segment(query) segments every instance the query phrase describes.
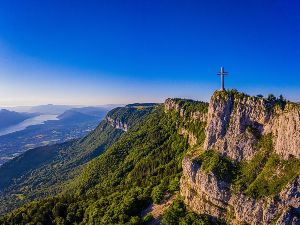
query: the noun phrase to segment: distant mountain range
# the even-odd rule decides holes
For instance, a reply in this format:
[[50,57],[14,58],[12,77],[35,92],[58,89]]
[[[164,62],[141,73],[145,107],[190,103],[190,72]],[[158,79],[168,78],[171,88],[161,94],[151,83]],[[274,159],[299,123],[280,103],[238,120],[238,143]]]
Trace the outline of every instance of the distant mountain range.
[[[105,116],[108,111],[112,109],[114,105],[95,107],[69,108],[72,106],[45,105],[47,106],[39,106],[26,109],[33,112],[38,111],[39,113],[23,113],[4,110],[0,111],[0,131],[5,131],[0,134],[0,165],[6,162],[29,149],[36,147],[63,142],[83,137],[89,132],[94,129]],[[36,124],[35,122],[40,120],[39,117],[51,118]],[[54,116],[56,120],[50,120]],[[21,127],[21,129],[15,129],[15,127]],[[32,117],[28,121],[28,117]],[[62,111],[62,113],[58,114],[57,113]]]
[[1,109],[3,110],[0,110],[0,129],[3,129],[8,127],[19,123],[27,119],[32,117],[37,116],[37,113],[22,113],[11,111],[5,109]]
[[9,108],[11,110],[5,109],[0,110],[0,130],[22,122],[27,119],[34,117],[38,115],[43,114],[60,115],[57,117],[65,122],[69,121],[70,122],[80,122],[90,120],[94,120],[98,118],[103,118],[109,110],[118,106],[114,105],[110,105],[98,107],[84,107],[64,105],[57,105],[50,104],[46,105],[35,106],[29,107],[25,106]]
[[46,114],[53,114],[58,115],[63,113],[68,110],[74,109],[81,108],[81,109],[86,108],[86,110],[94,109],[98,109],[100,108],[105,109],[109,109],[109,110],[116,107],[122,106],[124,105],[116,104],[103,105],[97,106],[93,106],[89,107],[77,105],[61,105],[49,104],[45,104],[47,105],[30,106],[26,106],[6,107],[1,107],[4,109],[17,112],[35,113]]
[[107,113],[110,109],[109,108],[99,107],[84,107],[82,108],[75,108],[67,110],[65,112],[58,116],[59,119],[64,122],[76,122],[78,123],[82,121],[92,120],[99,119],[99,122]]
[[60,114],[66,111],[67,110],[71,109],[75,106],[62,105],[58,105],[48,104],[49,105],[45,105],[35,106],[31,107],[28,112],[37,112],[43,114]]

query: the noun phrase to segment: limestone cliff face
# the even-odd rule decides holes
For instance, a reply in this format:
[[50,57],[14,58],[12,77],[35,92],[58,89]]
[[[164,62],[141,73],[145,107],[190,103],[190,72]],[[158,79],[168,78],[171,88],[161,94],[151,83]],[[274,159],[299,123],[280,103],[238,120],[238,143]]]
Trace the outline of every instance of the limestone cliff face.
[[126,132],[128,131],[129,127],[127,124],[128,123],[123,122],[119,119],[118,118],[114,119],[108,116],[107,115],[106,120],[111,126],[112,126],[117,129],[120,129]]
[[137,103],[133,104],[127,105],[124,107],[118,107],[111,110],[107,115],[105,119],[108,124],[117,129],[118,129],[122,130],[126,132],[137,124],[150,114],[157,104],[151,103],[139,104],[141,103]]
[[[165,101],[164,105],[164,109],[165,113],[174,112],[178,115],[180,119],[180,124],[178,120],[178,133],[183,136],[187,138],[190,146],[195,146],[198,142],[199,141],[197,136],[192,130],[191,131],[187,125],[199,123],[201,123],[205,124],[207,120],[207,112],[201,107],[202,110],[197,110],[197,106],[195,109],[192,107],[196,105],[201,105],[205,107],[206,103],[191,100],[173,99],[170,98]],[[189,108],[193,108],[193,109],[192,110]]]
[[[216,92],[213,96],[210,102],[207,115],[201,115],[200,117],[206,118],[207,123],[205,131],[205,139],[203,149],[206,150],[212,149],[231,159],[236,163],[251,160],[257,151],[256,144],[261,136],[267,134],[272,134],[274,153],[278,154],[281,158],[287,160],[292,156],[300,160],[300,105],[288,102],[283,108],[262,98],[252,97],[238,93]],[[206,214],[226,220],[230,224],[253,224],[257,225],[268,224],[300,224],[300,177],[299,175],[275,196],[266,197],[259,199],[255,199],[245,195],[238,191],[233,191],[232,184],[220,180],[211,172],[203,172],[201,169],[201,162],[194,160],[194,156],[187,156],[183,161],[183,174],[180,184],[180,192],[184,199],[185,203],[189,209],[200,214]],[[184,114],[176,104],[170,102],[167,110],[171,108]]]
[[187,138],[188,140],[189,145],[191,146],[195,146],[197,143],[197,137],[190,131],[184,128],[179,128],[178,131],[179,134]]
[[195,212],[211,215],[216,218],[220,218],[225,220],[231,224],[239,224],[244,223],[261,225],[259,224],[270,224],[274,221],[278,224],[299,224],[300,220],[296,218],[299,214],[300,198],[300,178],[299,176],[290,184],[275,198],[257,200],[246,196],[240,193],[233,194],[230,190],[230,185],[223,181],[219,181],[213,173],[205,173],[200,170],[199,171],[200,165],[193,161],[193,159],[188,157],[183,160],[183,175],[181,180],[180,191],[188,208]]
[[255,147],[257,140],[257,136],[264,134],[272,133],[273,137],[275,152],[287,159],[291,154],[300,160],[300,109],[299,105],[289,103],[285,106],[284,110],[277,106],[271,106],[269,102],[262,98],[252,97],[240,94],[236,94],[230,95],[223,92],[217,92],[212,98],[209,106],[206,133],[206,139],[204,145],[204,149],[214,149],[234,160],[238,161],[251,159],[256,152]]
[[277,110],[274,114],[270,121],[265,127],[264,133],[272,133],[276,138],[274,142],[275,151],[284,158],[287,159],[291,155],[295,156],[296,158],[300,159],[300,109],[299,105],[289,103],[285,108],[285,110]]
[[180,112],[180,115],[184,115],[182,114],[184,113],[182,108],[179,105],[174,99],[169,98],[165,100],[164,107],[164,111],[166,112],[170,112],[168,111],[174,110],[176,112]]
[[[185,108],[178,103],[178,99],[175,99],[167,98],[164,104],[164,110],[166,113],[170,111],[174,111],[178,113],[179,113],[180,117],[185,117],[190,120],[193,121],[197,121],[206,122],[207,120],[207,113],[202,111],[192,111],[188,112]],[[204,104],[203,102],[199,102],[190,100],[184,100],[182,101],[190,102],[193,104],[199,104],[197,103]]]

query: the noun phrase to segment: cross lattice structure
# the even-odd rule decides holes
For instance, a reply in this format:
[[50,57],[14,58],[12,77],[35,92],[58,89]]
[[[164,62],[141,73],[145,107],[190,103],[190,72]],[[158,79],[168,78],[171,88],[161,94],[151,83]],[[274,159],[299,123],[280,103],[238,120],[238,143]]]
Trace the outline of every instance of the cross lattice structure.
[[225,90],[224,85],[224,76],[230,74],[227,72],[225,72],[225,70],[223,66],[222,66],[219,73],[218,74],[221,78],[221,91],[224,91]]

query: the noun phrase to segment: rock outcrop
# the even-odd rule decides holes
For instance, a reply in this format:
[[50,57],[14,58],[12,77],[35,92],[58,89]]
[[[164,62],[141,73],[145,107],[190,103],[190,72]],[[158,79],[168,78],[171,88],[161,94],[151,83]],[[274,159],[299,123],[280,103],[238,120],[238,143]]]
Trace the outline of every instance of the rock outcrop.
[[158,105],[154,103],[143,103],[145,104],[138,103],[134,103],[136,104],[131,104],[127,105],[124,107],[118,107],[111,110],[107,115],[105,119],[108,124],[117,129],[118,129],[122,130],[126,132],[131,128],[133,127],[141,121],[152,112],[152,110]]
[[[206,135],[203,148],[205,150],[215,150],[221,155],[229,158],[235,163],[251,160],[258,150],[257,143],[262,135],[272,134],[273,147],[274,154],[279,155],[282,160],[288,160],[292,158],[300,159],[300,108],[299,104],[285,102],[281,105],[260,97],[252,97],[233,91],[231,92],[216,92],[213,96],[210,102],[207,115],[201,115],[200,118],[207,118]],[[184,199],[185,203],[189,209],[200,214],[207,214],[215,218],[226,220],[230,224],[253,224],[257,225],[268,224],[300,224],[300,170],[298,176],[294,179],[276,195],[257,199],[244,194],[238,190],[233,191],[233,186],[228,182],[219,180],[213,172],[205,172],[201,170],[201,162],[194,160],[194,156],[186,156],[182,163],[183,169],[183,175],[180,182],[180,192]],[[165,107],[165,111],[173,109],[184,115],[179,106],[173,102],[169,102],[168,107]],[[182,131],[183,135],[189,136],[186,131]]]
[[169,98],[165,100],[164,106],[164,110],[166,113],[173,110],[176,112],[180,112],[180,115],[183,115],[183,110],[176,101],[175,99]]
[[106,119],[107,122],[112,126],[117,129],[120,129],[126,132],[128,131],[129,127],[126,123],[116,118],[117,119],[110,118],[112,117],[107,116]]
[[183,136],[187,138],[188,140],[189,145],[193,147],[194,146],[197,144],[197,140],[198,141],[196,136],[190,131],[184,128],[179,128],[178,133]]
[[223,92],[218,92],[213,95],[209,106],[206,133],[206,139],[204,145],[204,149],[214,149],[234,160],[238,161],[245,160],[250,160],[256,152],[255,146],[257,142],[258,136],[265,134],[272,133],[273,137],[275,152],[282,156],[284,159],[288,159],[291,155],[300,159],[300,106],[293,103],[287,103],[284,109],[272,104],[263,98],[253,97],[238,93],[230,94]]
[[[194,121],[206,122],[207,120],[207,112],[205,111],[189,111],[185,109],[187,108],[183,106],[178,102],[182,99],[175,99],[167,98],[164,104],[164,110],[166,113],[170,111],[174,111],[178,113],[179,113],[180,117],[184,117],[189,120]],[[197,101],[189,100],[184,100],[183,99],[184,103],[196,104],[194,105],[199,104],[206,105],[206,103]]]
[[288,159],[291,155],[296,157],[296,158],[300,159],[300,105],[291,103],[288,103],[283,110],[278,109],[274,114],[270,121],[270,123],[265,126],[265,133],[271,133],[277,138],[274,141],[274,146],[276,153],[282,156],[283,158]]
[[[191,125],[194,127],[204,124],[206,124],[207,118],[207,112],[208,104],[203,102],[195,101],[191,100],[173,99],[170,98],[165,101],[164,106],[164,111],[165,113],[174,112],[178,117],[178,133],[183,136],[187,138],[189,145],[193,147],[194,146],[199,143],[199,139],[196,134],[195,131],[190,129]],[[199,108],[196,107],[199,106]]]
[[229,224],[240,224],[244,223],[257,225],[274,223],[275,224],[292,224],[291,221],[300,221],[298,217],[300,208],[300,177],[298,177],[274,198],[269,198],[257,200],[246,196],[240,193],[233,193],[230,189],[230,184],[223,181],[218,180],[213,173],[205,173],[200,170],[200,166],[190,158],[185,158],[183,161],[183,175],[181,180],[180,191],[188,208],[197,213],[210,215],[215,218],[226,220]]

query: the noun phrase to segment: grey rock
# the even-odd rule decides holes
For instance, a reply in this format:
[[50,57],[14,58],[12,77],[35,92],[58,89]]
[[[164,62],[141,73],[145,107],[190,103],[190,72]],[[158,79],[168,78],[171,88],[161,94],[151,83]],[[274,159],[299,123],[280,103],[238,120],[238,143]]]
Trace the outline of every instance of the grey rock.
[[126,132],[128,131],[129,127],[126,123],[121,121],[122,120],[116,119],[114,119],[108,116],[107,115],[106,120],[112,127],[113,127],[117,129],[120,129]]
[[265,99],[246,96],[240,97],[228,96],[225,98],[215,94],[212,98],[209,106],[206,133],[206,139],[204,145],[204,149],[213,149],[230,158],[237,161],[250,160],[256,152],[255,146],[257,142],[257,136],[272,133],[273,137],[274,147],[275,152],[287,160],[292,155],[300,160],[300,106],[292,103],[288,103],[283,111],[278,105],[270,111],[268,103]]
[[[299,176],[275,197],[265,198],[259,200],[248,197],[241,193],[234,193],[228,183],[218,180],[216,176],[212,173],[205,173],[200,170],[200,166],[195,163],[192,158],[186,157],[183,161],[183,175],[180,182],[180,192],[184,199],[185,204],[193,211],[200,214],[208,214],[214,217],[227,220],[231,224],[238,224],[245,223],[258,225],[265,224],[269,224],[276,219],[277,215],[282,215],[278,220],[277,224],[286,224],[279,221],[292,221],[296,215],[295,210],[300,207],[300,178]],[[289,210],[293,207],[293,211]]]
[[[259,137],[266,134],[272,134],[272,138],[275,152],[283,159],[288,159],[292,156],[296,158],[300,159],[300,106],[293,103],[287,103],[284,109],[277,106],[270,107],[270,103],[262,98],[252,97],[244,95],[231,95],[218,92],[211,99],[207,115],[194,116],[197,118],[204,118],[207,123],[206,130],[206,137],[204,145],[204,150],[213,149],[237,162],[245,160],[251,160],[257,151],[256,145]],[[185,203],[190,210],[200,214],[208,214],[214,217],[223,219],[232,224],[242,224],[244,223],[256,225],[267,224],[299,224],[300,212],[300,177],[299,175],[277,195],[260,199],[255,199],[233,190],[229,183],[220,180],[212,173],[205,173],[201,171],[200,166],[193,158],[195,156],[188,156],[182,161],[183,171],[183,175],[180,182],[180,192],[184,199]],[[173,110],[180,112],[180,115],[185,115],[177,104],[169,100],[167,105],[164,111]],[[194,144],[192,136],[187,130],[181,130],[182,135],[189,137],[191,144]]]

